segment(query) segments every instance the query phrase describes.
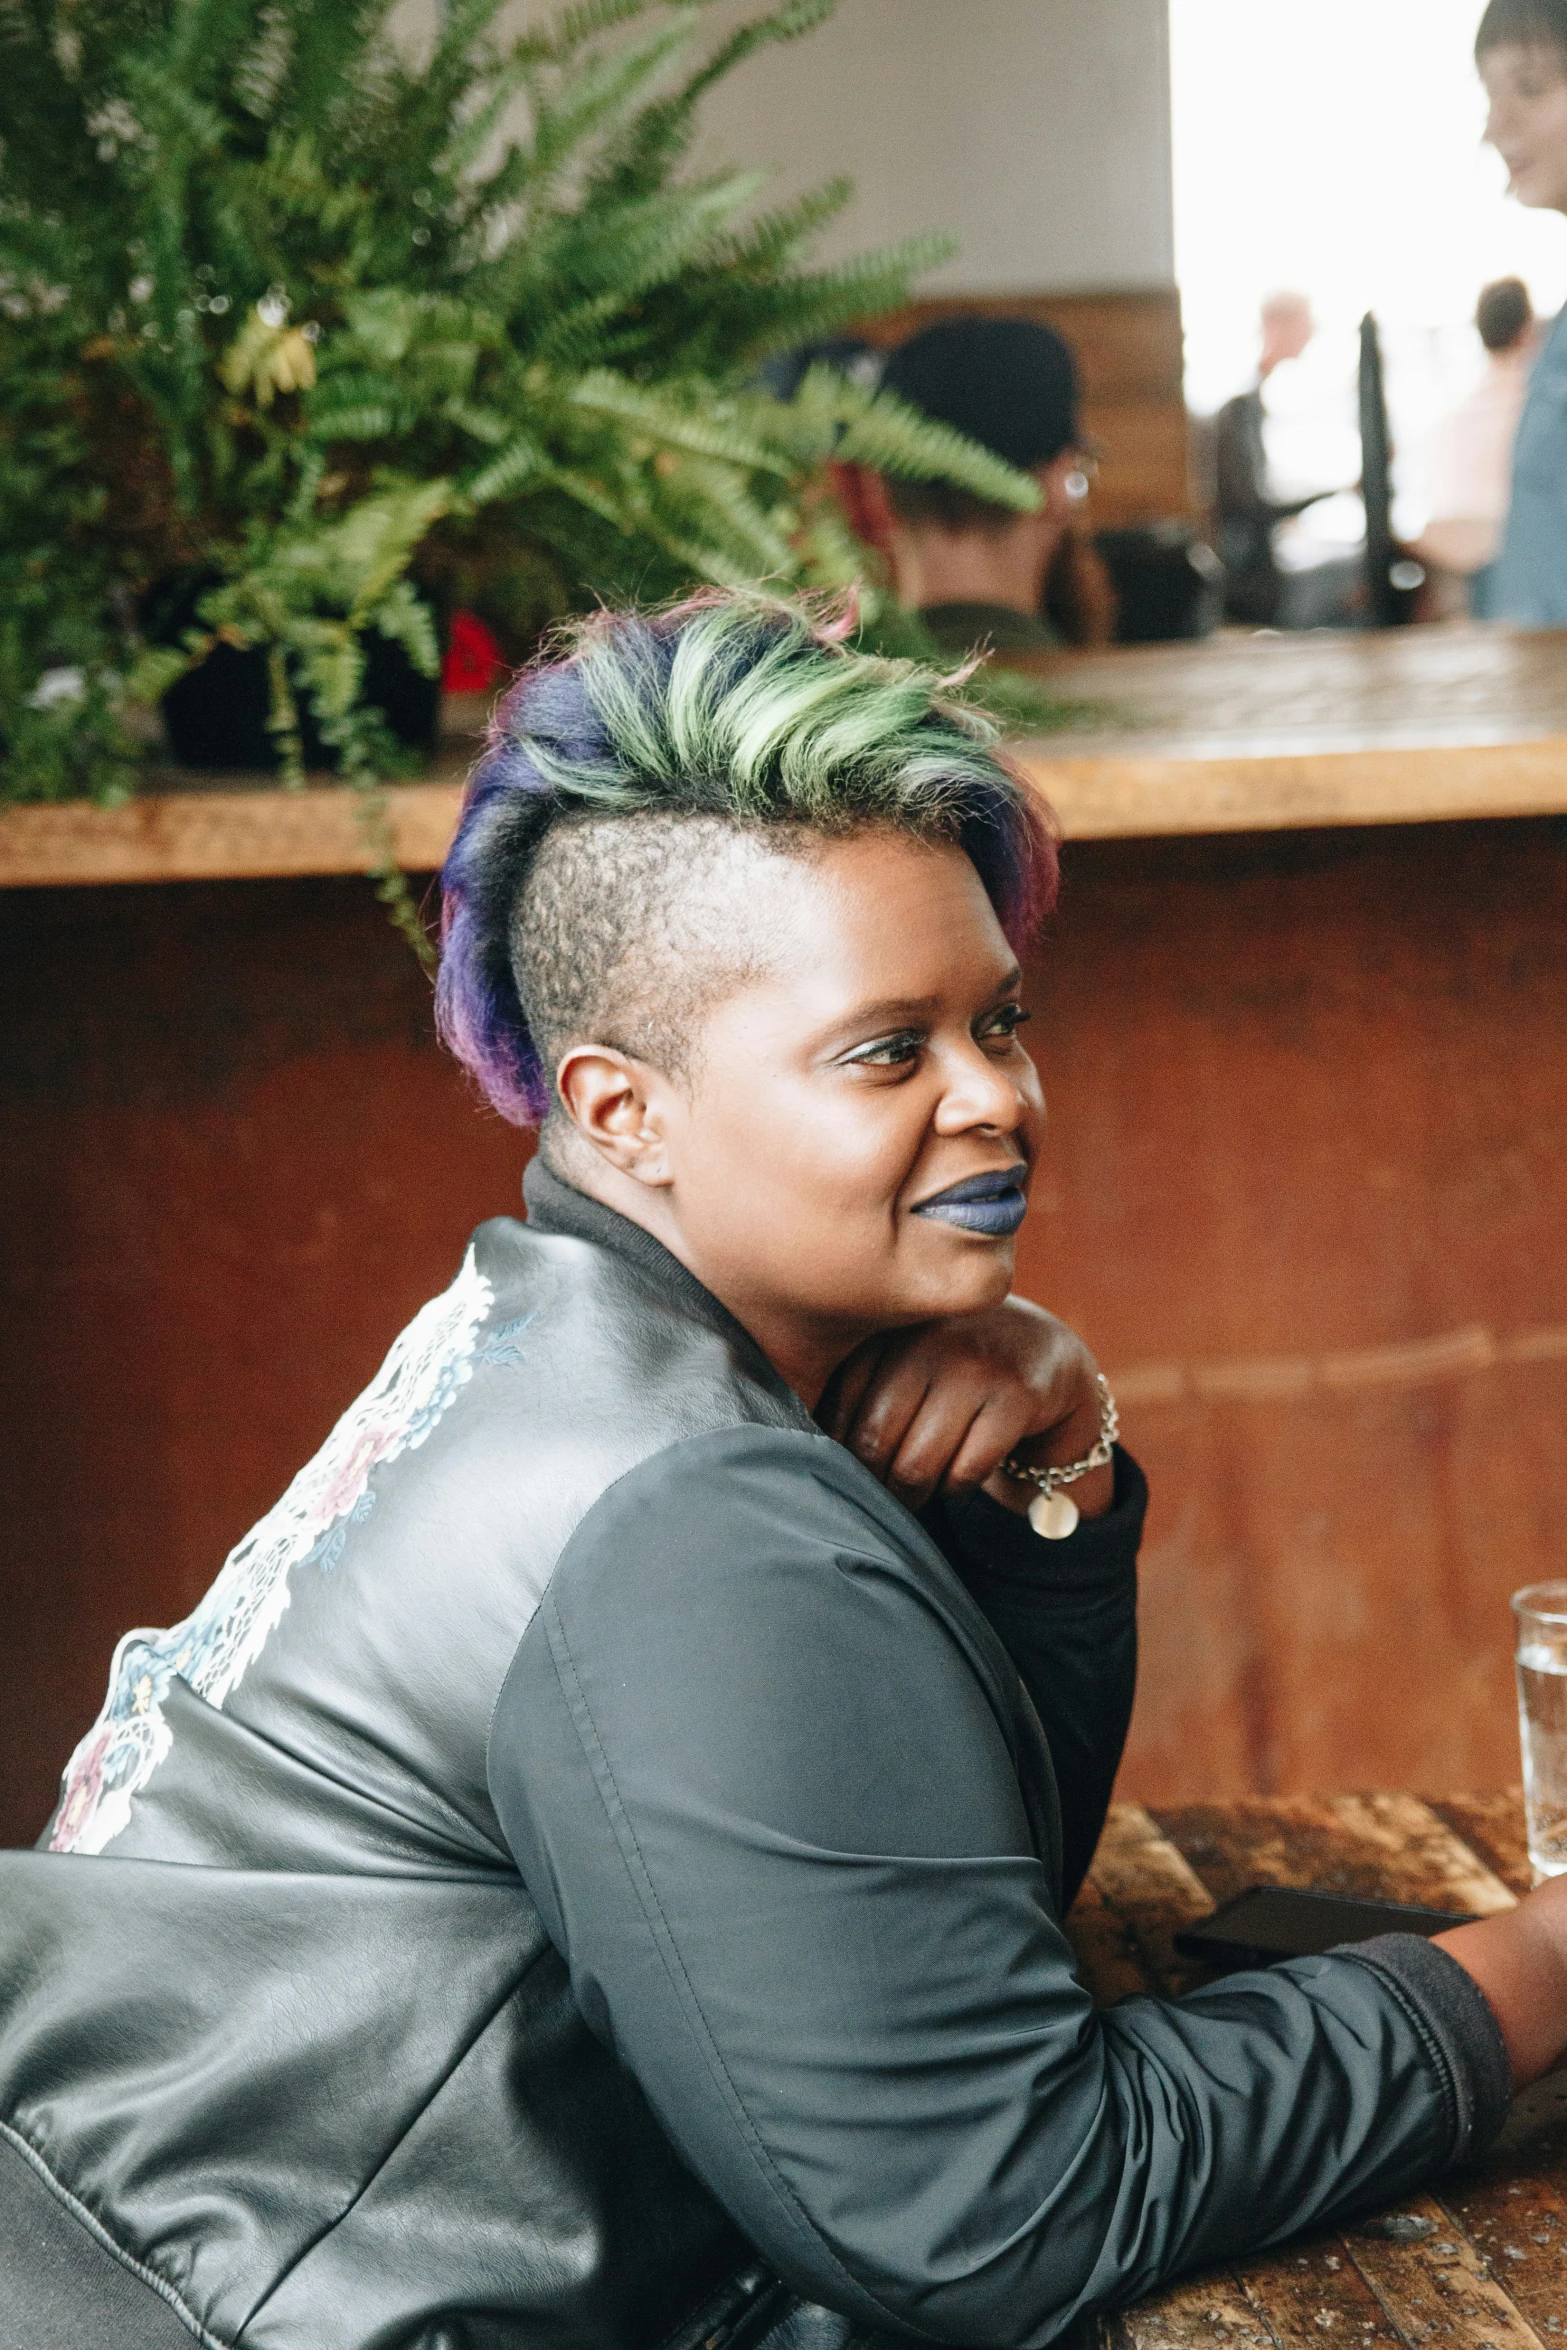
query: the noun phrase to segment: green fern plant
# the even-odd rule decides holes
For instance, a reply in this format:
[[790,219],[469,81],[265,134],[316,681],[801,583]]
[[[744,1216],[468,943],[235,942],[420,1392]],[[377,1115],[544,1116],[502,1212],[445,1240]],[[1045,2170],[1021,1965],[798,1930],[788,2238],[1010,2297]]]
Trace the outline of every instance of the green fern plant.
[[[600,597],[664,597],[700,580],[840,586],[864,570],[864,555],[813,488],[830,453],[1028,507],[1034,486],[947,430],[823,367],[785,404],[759,387],[766,357],[905,299],[909,277],[947,249],[926,237],[832,270],[808,266],[810,240],[849,195],[839,182],[783,209],[757,210],[758,175],[687,170],[700,98],[758,48],[808,33],[835,0],[785,0],[701,54],[702,0],[583,0],[517,37],[502,34],[503,0],[442,0],[426,54],[411,57],[389,37],[390,0],[0,0],[0,798],[114,797],[133,787],[144,753],[126,719],[220,642],[266,649],[284,779],[301,780],[299,695],[372,816],[392,751],[363,695],[365,632],[394,637],[426,674],[439,659],[431,606],[472,604],[519,657],[553,620]],[[144,645],[136,618],[149,587],[194,566],[213,579],[182,644]]]

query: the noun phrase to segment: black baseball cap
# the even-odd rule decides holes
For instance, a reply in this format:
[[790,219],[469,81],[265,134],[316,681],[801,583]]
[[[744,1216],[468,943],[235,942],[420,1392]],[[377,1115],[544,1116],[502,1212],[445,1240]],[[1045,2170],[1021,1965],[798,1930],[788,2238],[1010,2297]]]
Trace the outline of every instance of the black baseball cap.
[[1094,449],[1079,425],[1077,366],[1069,343],[1049,326],[1019,318],[959,317],[926,328],[896,348],[887,361],[881,384],[936,421],[948,424],[1025,472],[1050,462],[1067,448]]

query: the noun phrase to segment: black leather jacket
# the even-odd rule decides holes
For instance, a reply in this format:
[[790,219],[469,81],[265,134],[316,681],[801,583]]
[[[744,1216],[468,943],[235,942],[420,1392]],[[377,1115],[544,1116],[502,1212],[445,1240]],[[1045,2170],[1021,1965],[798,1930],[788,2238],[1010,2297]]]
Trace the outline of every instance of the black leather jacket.
[[73,1760],[45,1851],[0,1855],[0,2258],[28,2348],[186,2339],[265,2350],[631,2350],[900,2339],[1044,2344],[1082,2311],[1442,2166],[1499,2117],[1496,2028],[1467,1975],[1424,1945],[1392,1942],[1094,2016],[1058,1923],[1101,1821],[1130,1705],[1140,1477],[1123,1455],[1112,1516],[1051,1547],[985,1499],[918,1524],[812,1422],[741,1329],[654,1240],[534,1168],[528,1225],[496,1221],[184,1626],[123,1641],[104,1714]]

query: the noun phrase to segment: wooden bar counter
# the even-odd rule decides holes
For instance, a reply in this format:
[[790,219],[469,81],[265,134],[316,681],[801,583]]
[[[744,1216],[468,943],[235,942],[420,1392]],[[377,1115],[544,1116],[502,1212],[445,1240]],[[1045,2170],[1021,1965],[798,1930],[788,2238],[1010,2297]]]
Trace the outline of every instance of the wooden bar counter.
[[[1061,660],[1049,679],[1099,714],[1022,754],[1062,815],[1066,888],[1029,980],[1053,1129],[1020,1254],[1020,1285],[1082,1326],[1110,1372],[1155,1494],[1145,1555],[1143,1674],[1124,1790],[1172,1806],[1353,1782],[1432,1789],[1501,1783],[1515,1771],[1507,1594],[1567,1567],[1567,663],[1567,639],[1433,628],[1369,636],[1240,639]],[[0,1841],[35,1834],[66,1751],[95,1711],[116,1634],[181,1615],[367,1377],[408,1313],[448,1278],[473,1223],[514,1209],[526,1141],[478,1105],[433,1042],[428,986],[360,878],[370,856],[346,794],[183,787],[112,810],[40,807],[0,816],[4,924],[0,1150],[0,1607],[9,1689],[0,1721]],[[394,834],[409,869],[428,873],[448,839],[468,747],[458,744],[428,781],[389,794]]]
[[[1023,748],[1024,762],[1051,796],[1068,840],[1151,837],[1567,813],[1567,636],[1446,628],[1346,635],[1231,636],[1206,644],[1055,657],[1036,665],[1042,682],[1081,706],[1082,723],[1066,735]],[[200,790],[169,776],[171,786],[109,811],[77,803],[0,813],[0,886],[294,876],[363,871],[370,856],[346,794],[329,788],[293,793],[220,784]],[[428,870],[440,862],[454,822],[469,745],[452,741],[429,781],[390,790],[392,834],[405,866]]]

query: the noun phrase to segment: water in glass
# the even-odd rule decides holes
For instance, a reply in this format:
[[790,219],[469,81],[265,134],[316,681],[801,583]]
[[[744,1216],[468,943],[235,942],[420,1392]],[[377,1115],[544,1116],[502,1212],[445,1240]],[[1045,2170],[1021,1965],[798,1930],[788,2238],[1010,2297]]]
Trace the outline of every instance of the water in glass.
[[1567,1582],[1533,1587],[1514,1595],[1513,1606],[1519,1626],[1516,1665],[1529,1855],[1536,1876],[1567,1874]]

